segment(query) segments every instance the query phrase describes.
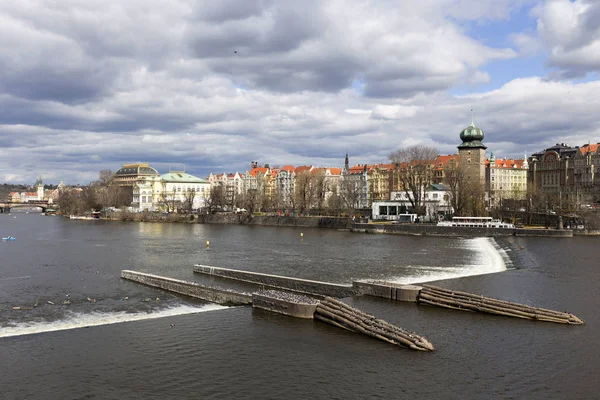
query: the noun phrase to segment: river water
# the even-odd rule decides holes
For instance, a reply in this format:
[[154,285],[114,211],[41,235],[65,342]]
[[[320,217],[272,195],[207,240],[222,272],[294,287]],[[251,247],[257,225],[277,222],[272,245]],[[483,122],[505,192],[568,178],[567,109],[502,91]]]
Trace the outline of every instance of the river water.
[[[16,236],[16,241],[0,243],[0,399],[364,399],[369,398],[488,399],[599,399],[600,343],[597,335],[600,272],[596,238],[553,239],[549,238],[445,238],[373,235],[319,229],[94,221],[73,221],[31,213],[0,214],[0,236]],[[569,326],[455,311],[367,297],[344,299],[351,305],[428,338],[437,349],[432,353],[415,352],[313,321],[295,319],[245,307],[225,307],[198,301],[119,279],[122,268],[223,285],[230,282],[191,273],[195,263],[343,283],[358,279],[382,279],[405,283],[441,280],[438,285],[573,313],[587,321],[585,326]],[[238,284],[233,286],[246,289],[252,285]]]

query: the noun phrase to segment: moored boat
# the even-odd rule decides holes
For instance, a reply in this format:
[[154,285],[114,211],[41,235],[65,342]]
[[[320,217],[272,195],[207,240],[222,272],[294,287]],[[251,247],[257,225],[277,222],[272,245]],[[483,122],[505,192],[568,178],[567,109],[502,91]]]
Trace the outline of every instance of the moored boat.
[[510,223],[502,222],[501,220],[493,219],[490,217],[453,217],[451,221],[442,221],[437,224],[438,226],[459,227],[487,228],[506,228],[510,229],[515,228],[514,224]]

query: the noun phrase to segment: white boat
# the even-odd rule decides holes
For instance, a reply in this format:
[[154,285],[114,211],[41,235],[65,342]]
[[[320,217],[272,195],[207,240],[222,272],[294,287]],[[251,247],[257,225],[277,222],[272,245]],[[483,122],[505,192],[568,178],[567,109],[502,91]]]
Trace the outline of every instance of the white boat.
[[3,237],[2,240],[5,241],[11,241],[16,240],[16,238],[11,236],[7,236],[9,237]]
[[509,228],[507,229],[515,228],[514,224],[502,222],[501,220],[495,220],[490,217],[453,217],[451,221],[442,221],[437,224],[439,226],[463,227],[484,228]]

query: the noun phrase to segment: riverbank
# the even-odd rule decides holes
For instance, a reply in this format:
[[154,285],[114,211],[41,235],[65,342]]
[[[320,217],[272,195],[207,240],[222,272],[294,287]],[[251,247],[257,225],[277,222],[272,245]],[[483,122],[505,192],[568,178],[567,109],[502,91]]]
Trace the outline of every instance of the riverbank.
[[145,212],[141,213],[110,213],[101,218],[107,220],[145,222],[219,224],[317,228],[346,230],[358,233],[386,234],[457,237],[494,237],[517,236],[540,237],[570,238],[574,236],[600,236],[600,230],[545,229],[541,227],[523,228],[478,228],[438,226],[434,224],[388,223],[357,222],[349,218],[343,217],[311,216],[306,217],[274,216],[238,214],[231,213],[223,214],[169,214]]

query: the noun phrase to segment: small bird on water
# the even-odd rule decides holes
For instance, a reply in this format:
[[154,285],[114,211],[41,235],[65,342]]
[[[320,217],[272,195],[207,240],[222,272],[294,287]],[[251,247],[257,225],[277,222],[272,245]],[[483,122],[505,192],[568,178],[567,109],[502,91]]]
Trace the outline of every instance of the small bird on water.
[[170,328],[173,329],[175,325],[174,324],[170,324]]

